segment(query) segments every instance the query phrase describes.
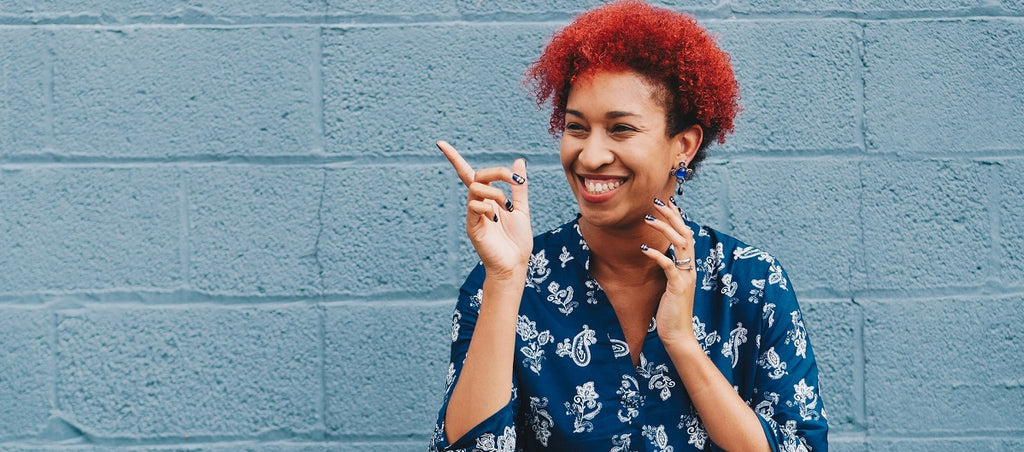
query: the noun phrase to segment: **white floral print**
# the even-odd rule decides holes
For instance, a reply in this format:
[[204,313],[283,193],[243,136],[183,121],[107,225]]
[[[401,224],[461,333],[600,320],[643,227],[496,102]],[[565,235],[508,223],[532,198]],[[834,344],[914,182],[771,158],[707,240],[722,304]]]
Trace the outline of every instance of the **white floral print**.
[[803,358],[806,358],[807,337],[803,322],[800,313],[794,310],[791,314],[793,329],[788,332],[786,338],[786,343],[788,344],[792,343],[796,350],[795,354]]
[[559,306],[559,311],[566,315],[570,314],[579,303],[573,300],[573,286],[568,286],[562,289],[557,282],[552,281],[547,288],[550,293],[546,300]]
[[599,396],[594,388],[594,381],[589,381],[580,386],[576,386],[576,396],[570,401],[565,402],[566,414],[574,418],[573,427],[574,425],[573,433],[589,432],[593,430],[593,425],[591,421],[597,416],[602,406],[601,402],[596,401]]
[[669,370],[666,364],[655,365],[647,360],[642,352],[639,357],[639,364],[636,370],[637,374],[648,379],[648,388],[653,390],[655,389],[659,391],[658,396],[664,401],[669,399],[671,395],[671,390],[676,384],[668,374]]
[[680,429],[685,429],[688,436],[688,444],[692,444],[696,448],[703,451],[708,439],[708,435],[701,421],[697,416],[689,414],[685,414],[680,417],[680,421],[678,427]]
[[742,323],[738,323],[736,328],[731,331],[729,341],[723,344],[722,354],[727,357],[731,357],[731,364],[734,369],[738,363],[739,353],[739,347],[747,341],[747,329],[742,326]]
[[787,374],[786,370],[787,366],[786,362],[782,361],[780,357],[773,346],[763,353],[757,362],[761,367],[768,371],[767,376],[772,379],[776,380],[780,379]]
[[653,451],[664,452],[674,452],[674,447],[669,444],[668,436],[663,425],[655,426],[644,425],[642,429],[642,434],[654,447]]
[[637,380],[630,375],[623,375],[621,386],[616,392],[620,397],[620,407],[617,414],[620,422],[627,423],[639,415],[639,408],[644,404],[644,398],[640,393],[639,386]]
[[551,433],[550,429],[554,424],[553,420],[549,413],[545,409],[549,403],[546,397],[539,398],[530,396],[529,421],[531,428],[535,433],[537,441],[543,446],[547,447]]
[[571,343],[568,338],[564,339],[562,343],[558,344],[556,348],[556,354],[563,357],[569,356],[577,366],[584,367],[589,365],[592,355],[589,347],[597,343],[595,332],[586,325],[583,325],[583,330],[576,334]]
[[528,263],[526,286],[529,287],[541,287],[541,285],[548,277],[551,273],[551,269],[548,268],[549,262],[545,255],[545,250],[541,250],[531,256]]

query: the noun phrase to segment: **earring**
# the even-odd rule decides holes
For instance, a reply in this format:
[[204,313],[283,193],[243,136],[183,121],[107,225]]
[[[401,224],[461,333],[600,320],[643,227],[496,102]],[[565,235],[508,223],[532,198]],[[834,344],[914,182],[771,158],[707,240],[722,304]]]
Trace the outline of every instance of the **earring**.
[[686,162],[679,162],[678,166],[672,170],[670,174],[675,176],[677,185],[676,192],[677,196],[681,196],[683,192],[683,184],[685,180],[690,178],[693,174],[693,170],[687,167]]

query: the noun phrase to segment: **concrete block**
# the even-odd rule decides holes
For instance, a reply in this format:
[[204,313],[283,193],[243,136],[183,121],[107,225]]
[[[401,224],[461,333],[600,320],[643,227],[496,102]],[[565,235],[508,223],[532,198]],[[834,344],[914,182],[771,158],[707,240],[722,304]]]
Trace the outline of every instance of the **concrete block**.
[[361,294],[401,291],[418,294],[429,292],[435,286],[442,283],[450,265],[448,256],[451,250],[453,204],[451,193],[461,186],[458,178],[446,164],[393,167],[387,166],[353,167],[327,170],[322,222],[324,226],[319,254],[323,263],[324,290],[328,293]]
[[259,28],[170,28],[72,29],[56,32],[54,79],[55,131],[57,146],[61,153],[99,157],[135,157],[158,158],[203,155],[229,156],[306,154],[319,144],[314,79],[316,30],[308,28],[263,27]]
[[854,269],[857,287],[869,289],[911,290],[979,286],[993,270],[990,257],[992,249],[990,218],[992,214],[986,200],[986,189],[992,186],[991,167],[974,162],[906,161],[891,160],[883,162],[875,161],[863,163],[862,218],[863,223],[862,256]]
[[[525,1],[505,0],[494,1],[472,0],[456,0],[459,10],[466,15],[497,15],[510,13],[517,14],[562,14],[569,13],[576,14],[596,8],[607,2],[597,0],[561,0],[549,1],[529,0]],[[706,10],[715,8],[719,4],[719,0],[661,0],[648,2],[655,6],[689,12],[696,10]]]
[[247,17],[268,17],[314,15],[321,15],[324,9],[323,0],[296,0],[235,2],[227,0],[214,0],[210,1],[190,0],[167,2],[156,0],[136,0],[117,2],[98,0],[51,0],[42,2],[30,0],[5,0],[0,6],[0,15],[22,16],[35,19],[68,16],[78,18],[93,18],[107,22],[147,19],[153,16],[182,19],[199,19]]
[[50,112],[48,108],[48,90],[50,79],[50,73],[47,62],[47,47],[49,33],[37,30],[12,28],[0,30],[0,157],[15,154],[22,154],[40,150],[49,144],[51,132],[50,127]]
[[417,15],[446,16],[454,16],[458,13],[455,0],[431,0],[415,2],[411,2],[400,0],[380,0],[372,2],[353,0],[326,0],[326,10],[328,15],[396,15],[400,16]]
[[1006,160],[999,162],[997,168],[999,178],[996,184],[999,188],[999,246],[1000,270],[998,279],[1002,284],[1013,286],[1024,285],[1024,257],[1020,254],[1024,247],[1024,187],[1021,183],[1021,176],[1024,172],[1024,161],[1018,160]]
[[852,288],[853,270],[861,253],[860,239],[862,224],[859,211],[862,194],[860,176],[862,162],[856,160],[834,159],[788,159],[775,161],[749,160],[727,164],[728,174],[723,176],[729,186],[729,208],[732,231],[740,239],[766,250],[781,260],[794,284],[800,291],[819,290],[834,294],[849,294]]
[[1024,297],[1007,296],[924,299],[867,300],[862,302],[865,314],[866,398],[869,431],[879,434],[913,433],[919,436],[937,436],[970,432],[1003,432],[1019,429],[1024,415],[1024,382],[1021,378],[1020,364],[1024,358],[1024,336],[1018,327],[1024,320]]
[[988,6],[988,2],[981,0],[863,0],[850,1],[830,0],[818,0],[806,2],[788,2],[781,0],[740,0],[734,7],[735,12],[750,13],[785,13],[789,12],[818,14],[825,13],[851,13],[861,15],[884,17],[885,13],[898,13],[913,12],[936,13],[966,12],[974,8]]
[[321,229],[318,215],[324,188],[324,169],[304,167],[285,167],[231,166],[227,167],[202,167],[189,170],[187,178],[189,197],[188,223],[190,285],[200,290],[217,293],[248,295],[308,295],[320,293],[320,268],[317,251],[318,235]]
[[473,24],[460,23],[450,25],[406,26],[325,30],[323,38],[324,118],[328,153],[348,155],[374,155],[415,154],[439,156],[433,142],[444,138],[461,149],[550,152],[551,137],[547,132],[550,110],[537,108],[522,84],[524,70],[539,55],[542,45],[555,27],[548,24]]
[[42,450],[58,452],[106,452],[112,450],[131,452],[347,452],[371,450],[376,451],[402,452],[423,451],[428,440],[428,434],[424,434],[424,439],[417,441],[362,441],[302,442],[238,441],[206,442],[197,444],[178,444],[137,446],[139,445],[110,445],[100,446],[56,444],[36,445],[5,444],[0,446],[0,452],[38,452]]
[[833,434],[833,431],[830,427],[829,442],[828,446],[830,451],[835,452],[868,452],[869,448],[868,444],[863,437],[853,437],[849,438],[843,437],[837,437],[838,435]]
[[819,370],[820,389],[828,418],[830,432],[841,432],[855,430],[863,427],[862,411],[863,401],[863,374],[857,363],[857,355],[862,347],[860,339],[861,319],[860,309],[852,301],[828,300],[802,300],[800,305]]
[[14,437],[35,435],[45,427],[53,402],[53,391],[55,380],[54,354],[52,349],[53,327],[53,314],[43,309],[31,309],[4,307],[0,311],[0,394],[0,440]]
[[180,228],[178,170],[162,168],[40,168],[0,170],[0,233],[4,244],[0,249],[0,294],[70,290],[100,290],[132,287],[165,289],[180,286],[183,278],[179,256]]
[[842,20],[771,20],[767,21],[707,21],[708,28],[715,33],[722,48],[730,54],[741,92],[741,112],[736,121],[735,135],[728,140],[727,148],[751,151],[852,149],[860,146],[860,109],[858,105],[858,92],[861,84],[857,49],[861,28],[855,23]]
[[1017,438],[984,438],[980,437],[964,438],[957,438],[910,438],[900,439],[896,438],[876,439],[871,441],[869,451],[874,452],[917,452],[954,451],[972,450],[976,451],[999,452],[1024,450],[1024,440]]
[[1024,116],[1024,74],[1020,69],[1024,58],[1019,50],[1024,47],[1024,22],[990,19],[868,22],[865,26],[864,50],[865,122],[868,150],[887,152],[972,152],[986,150],[1019,150],[1024,134],[1020,118]]
[[427,440],[432,430],[444,391],[444,382],[449,358],[452,303],[428,304],[349,304],[327,307],[326,312],[325,335],[326,427],[329,434],[371,437],[382,435],[415,435]]
[[96,437],[145,438],[176,438],[221,435],[239,437],[274,432],[297,433],[312,431],[317,425],[321,394],[319,313],[313,306],[293,305],[273,307],[231,307],[187,306],[167,308],[126,308],[62,312],[58,324],[58,408],[73,418],[76,424]]

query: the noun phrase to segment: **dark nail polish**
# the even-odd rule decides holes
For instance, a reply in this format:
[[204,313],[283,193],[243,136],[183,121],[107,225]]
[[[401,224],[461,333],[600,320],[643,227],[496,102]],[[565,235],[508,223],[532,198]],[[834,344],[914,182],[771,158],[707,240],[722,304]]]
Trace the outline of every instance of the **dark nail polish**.
[[640,246],[641,250],[645,251],[649,250],[649,246],[647,244],[643,243]]
[[494,214],[493,219],[492,217],[493,222],[498,222],[498,218],[497,214]]
[[670,198],[669,198],[671,203],[674,204],[675,204],[676,201],[674,196],[670,196]]
[[510,199],[506,199],[505,204],[504,204],[507,211],[511,212],[514,210],[514,206],[511,200]]
[[648,214],[644,216],[644,219],[651,222],[656,221],[656,218]]
[[511,176],[511,177],[516,183],[521,185],[525,183],[527,181],[523,177],[515,173],[514,172]]
[[661,207],[665,207],[666,206],[664,202],[658,198],[654,198],[653,203],[654,201],[654,204]]

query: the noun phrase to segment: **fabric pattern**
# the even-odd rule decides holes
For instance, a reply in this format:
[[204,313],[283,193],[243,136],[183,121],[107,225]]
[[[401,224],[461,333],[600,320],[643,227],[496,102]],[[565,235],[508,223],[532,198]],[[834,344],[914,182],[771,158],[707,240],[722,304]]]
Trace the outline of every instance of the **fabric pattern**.
[[[536,237],[516,329],[516,353],[511,400],[506,406],[451,445],[446,442],[443,423],[449,397],[459,375],[479,312],[485,274],[482,265],[475,267],[462,287],[452,323],[452,349],[444,399],[429,450],[480,451],[698,451],[715,450],[657,333],[657,320],[652,318],[637,365],[633,365],[627,343],[613,308],[598,283],[589,276],[589,250],[576,220]],[[791,283],[778,261],[766,253],[712,229],[686,221],[694,232],[697,275],[693,322],[695,335],[711,360],[759,417],[773,451],[827,451],[827,422],[818,389],[818,372]]]

